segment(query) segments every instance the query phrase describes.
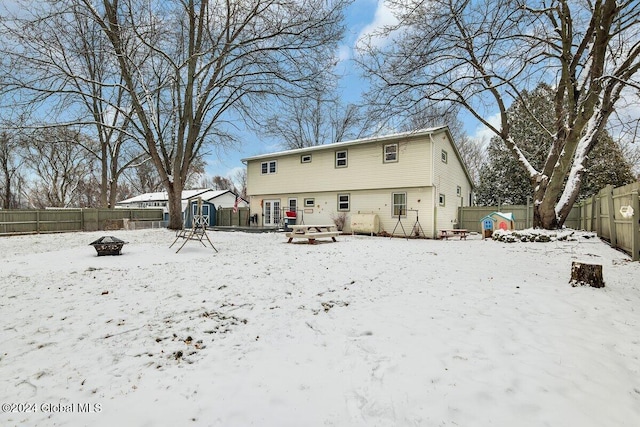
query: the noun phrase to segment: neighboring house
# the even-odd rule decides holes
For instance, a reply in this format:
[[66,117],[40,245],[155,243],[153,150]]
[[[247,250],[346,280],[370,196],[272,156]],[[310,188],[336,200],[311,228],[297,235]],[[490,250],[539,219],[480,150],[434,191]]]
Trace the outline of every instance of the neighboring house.
[[[455,228],[458,207],[471,205],[473,187],[471,178],[454,144],[447,126],[411,132],[323,145],[256,156],[242,160],[247,166],[247,193],[249,197],[251,214],[259,214],[258,226],[280,226],[285,211],[298,211],[296,222],[329,224],[338,216],[347,216],[344,231],[350,232],[351,217],[360,214],[378,214],[380,231],[392,232],[398,224],[398,216],[407,235],[411,233],[418,214],[421,227],[427,237],[436,238],[438,230]],[[403,235],[402,227],[397,227],[395,234]]]
[[[190,226],[190,219],[197,208],[195,200],[192,200],[192,212],[187,215],[187,207],[189,199],[197,199],[199,196],[203,201],[203,214],[210,217],[209,223],[211,226],[215,225],[215,210],[221,208],[233,208],[236,201],[237,195],[229,190],[198,189],[194,190],[184,190],[182,193],[182,209],[185,226]],[[116,208],[120,207],[151,208],[163,208],[166,221],[168,218],[168,196],[166,192],[155,192],[153,193],[147,193],[128,199],[121,201],[116,204]],[[241,198],[237,207],[248,207],[248,202]]]

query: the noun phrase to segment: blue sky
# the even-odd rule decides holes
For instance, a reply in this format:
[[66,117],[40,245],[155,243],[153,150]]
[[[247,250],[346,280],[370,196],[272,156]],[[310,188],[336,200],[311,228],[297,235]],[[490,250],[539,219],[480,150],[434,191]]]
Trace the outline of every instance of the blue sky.
[[[384,24],[390,23],[393,18],[382,0],[355,0],[346,13],[346,22],[347,28],[344,40],[337,53],[340,60],[338,64],[338,72],[344,76],[341,82],[340,91],[343,102],[359,102],[361,94],[366,88],[365,82],[360,78],[360,72],[354,65],[352,60],[354,47],[360,36]],[[208,155],[206,173],[211,176],[219,175],[232,178],[238,169],[245,168],[240,159],[256,155],[282,150],[276,141],[266,141],[250,133],[243,133],[239,144],[231,149]],[[469,123],[466,130],[471,135],[476,134],[475,123]]]
[[[364,34],[369,32],[382,25],[393,22],[393,18],[390,12],[385,6],[383,0],[355,0],[346,13],[346,24],[347,28],[344,40],[337,53],[340,60],[337,71],[343,76],[340,89],[343,102],[359,103],[362,92],[366,90],[366,84],[352,60],[354,48],[358,39]],[[206,173],[211,176],[217,175],[232,178],[237,170],[245,168],[240,159],[256,155],[283,150],[276,140],[267,141],[249,133],[242,133],[240,143],[233,148],[208,156]],[[465,129],[468,135],[481,140],[485,135],[489,136],[485,127],[480,127],[478,121],[468,119],[465,123]]]
[[[378,8],[378,0],[356,0],[348,9],[345,17],[347,27],[344,40],[337,53],[340,60],[337,70],[343,76],[340,87],[340,91],[343,102],[359,102],[361,93],[365,90],[365,85],[352,61],[353,49],[357,40],[362,33],[376,24],[380,21],[379,12],[376,20],[376,15]],[[211,176],[219,175],[232,178],[238,169],[245,168],[240,159],[256,155],[282,150],[277,141],[270,140],[266,141],[257,136],[250,133],[241,133],[239,144],[232,148],[208,156],[206,173]]]
[[[358,39],[364,34],[374,30],[382,25],[394,22],[393,16],[385,5],[384,0],[355,0],[346,11],[346,30],[344,39],[336,54],[338,60],[337,71],[343,76],[340,87],[340,93],[344,103],[359,103],[362,92],[366,90],[366,82],[360,77],[360,71],[353,62],[353,51]],[[245,168],[240,159],[255,155],[278,151],[283,148],[274,140],[267,141],[251,133],[244,132],[238,135],[240,142],[231,148],[217,150],[214,148],[206,158],[207,163],[206,174],[210,176],[220,175],[220,176],[232,178],[238,170]],[[467,133],[471,136],[482,137],[477,128],[477,122],[469,122],[466,127]],[[2,8],[10,9],[20,7],[12,0],[2,0]]]

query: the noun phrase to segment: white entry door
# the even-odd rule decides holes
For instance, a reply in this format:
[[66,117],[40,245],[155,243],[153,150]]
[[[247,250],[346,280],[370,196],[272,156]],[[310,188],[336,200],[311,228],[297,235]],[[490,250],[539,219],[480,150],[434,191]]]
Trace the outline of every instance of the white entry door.
[[280,200],[265,200],[263,204],[264,226],[278,226],[280,223],[280,217],[281,213],[280,208]]

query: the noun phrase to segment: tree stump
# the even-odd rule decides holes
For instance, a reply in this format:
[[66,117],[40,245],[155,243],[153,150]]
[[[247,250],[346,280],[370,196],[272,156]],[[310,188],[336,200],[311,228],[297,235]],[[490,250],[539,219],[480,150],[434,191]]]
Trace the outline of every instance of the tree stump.
[[573,261],[571,268],[571,278],[570,283],[572,287],[581,286],[589,286],[597,288],[601,288],[605,286],[602,273],[602,265],[598,264],[590,264]]

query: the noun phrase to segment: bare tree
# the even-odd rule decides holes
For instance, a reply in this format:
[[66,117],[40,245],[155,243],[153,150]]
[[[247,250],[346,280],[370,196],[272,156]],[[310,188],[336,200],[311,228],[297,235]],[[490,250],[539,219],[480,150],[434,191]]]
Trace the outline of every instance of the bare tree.
[[20,201],[21,189],[24,185],[25,179],[22,170],[23,158],[22,160],[21,146],[18,135],[13,132],[5,131],[0,132],[0,208],[5,209],[12,209],[19,208],[21,204]]
[[164,188],[162,181],[158,172],[150,158],[146,158],[135,165],[124,173],[124,177],[133,194],[140,194],[158,192],[162,191]]
[[236,188],[242,198],[247,198],[247,172],[246,168],[242,168],[237,171],[233,176],[233,180],[235,183]]
[[212,177],[210,176],[201,178],[200,183],[200,188],[211,188],[217,190],[230,190],[234,192],[237,191],[233,182],[231,179],[217,175]]
[[320,74],[322,82],[317,84],[316,88],[294,97],[284,98],[277,109],[278,113],[269,117],[266,127],[261,131],[266,135],[278,139],[286,149],[293,149],[313,146],[355,138],[361,135],[363,119],[359,107],[353,104],[343,104],[335,94],[335,89],[331,84],[337,77],[327,72]]
[[[26,91],[32,91],[29,102],[40,102],[40,112],[49,105],[52,96],[57,96],[59,111],[63,105],[90,104],[88,121],[105,125],[104,140],[121,141],[122,132],[139,140],[156,168],[169,197],[170,228],[182,228],[181,191],[185,188],[192,163],[204,146],[211,144],[227,144],[233,141],[231,132],[235,120],[255,121],[265,108],[267,99],[274,95],[285,96],[308,87],[322,65],[331,63],[333,51],[342,34],[342,12],[349,0],[251,0],[239,2],[230,0],[201,1],[189,0],[62,0],[29,7],[23,13],[1,27],[5,36],[13,39],[2,48],[22,70],[8,79],[16,94],[13,101],[17,102]],[[85,65],[93,71],[104,71],[105,75],[77,72]],[[57,62],[63,64],[58,71],[51,64]]]
[[9,101],[20,104],[32,104],[35,113],[29,123],[21,124],[31,128],[82,126],[85,132],[92,131],[99,145],[83,146],[100,164],[99,178],[100,205],[104,207],[115,207],[118,182],[122,173],[140,158],[142,151],[128,132],[132,118],[131,103],[124,87],[118,64],[110,54],[109,43],[100,26],[78,5],[73,2],[60,2],[54,7],[50,3],[16,2],[20,7],[18,14],[7,14],[0,27],[2,36],[2,53],[11,60],[11,71],[5,75],[5,93],[12,96]]
[[620,149],[622,153],[622,157],[628,162],[636,178],[636,180],[640,180],[640,147],[638,144],[640,143],[640,139],[638,139],[638,143],[624,141],[620,143]]
[[228,0],[208,1],[185,0],[181,1],[104,0],[100,2],[80,0],[72,2],[62,1],[55,4],[74,4],[95,21],[109,40],[111,57],[117,62],[132,109],[131,124],[139,136],[158,171],[169,198],[170,228],[182,228],[181,196],[191,164],[206,144],[221,144],[230,141],[229,120],[233,118],[232,112],[239,113],[246,122],[253,120],[256,109],[264,108],[267,97],[303,87],[312,79],[318,64],[326,63],[342,33],[341,18],[346,1],[304,0],[267,1],[251,0],[240,2]]
[[[401,109],[425,99],[460,105],[504,141],[506,147],[527,173],[532,185],[534,202],[534,225],[549,229],[562,226],[578,196],[586,159],[627,86],[638,88],[637,73],[640,66],[640,2],[607,0],[580,2],[566,0],[530,1],[492,0],[469,1],[461,0],[398,0],[391,3],[400,23],[369,37],[362,45],[364,55],[360,61],[374,81],[375,101]],[[534,87],[541,81],[550,82],[554,88],[554,125],[551,129],[537,124],[553,140],[542,168],[536,169],[520,148],[520,142],[512,137],[508,107],[523,91]],[[493,126],[489,116],[498,112],[501,125]]]
[[29,143],[25,144],[27,151],[24,157],[27,166],[37,178],[32,185],[29,197],[31,206],[36,208],[55,207],[84,207],[87,205],[81,205],[81,188],[87,187],[94,178],[92,173],[93,167],[91,160],[87,157],[81,145],[89,145],[82,134],[69,128],[40,129],[29,135]]

